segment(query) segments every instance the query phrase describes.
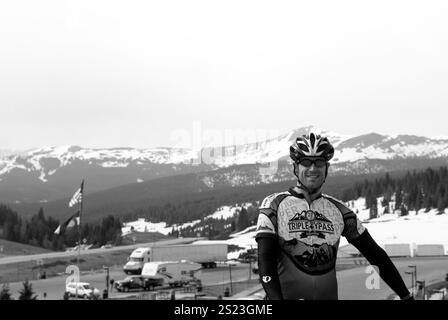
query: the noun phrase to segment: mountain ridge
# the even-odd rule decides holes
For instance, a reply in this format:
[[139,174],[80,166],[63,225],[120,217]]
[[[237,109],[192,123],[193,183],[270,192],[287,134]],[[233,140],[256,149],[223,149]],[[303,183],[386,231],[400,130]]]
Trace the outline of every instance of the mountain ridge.
[[[159,178],[191,173],[207,173],[204,182],[210,186],[220,185],[209,176],[220,176],[227,181],[232,181],[233,186],[282,180],[290,169],[289,158],[289,146],[297,136],[314,131],[328,136],[336,149],[330,170],[339,174],[358,173],[362,174],[385,171],[394,166],[397,160],[405,159],[407,163],[416,160],[437,162],[441,164],[448,159],[448,139],[435,139],[406,134],[389,136],[376,133],[370,133],[357,136],[342,135],[310,126],[297,129],[270,139],[245,144],[197,149],[177,148],[150,148],[142,149],[125,147],[113,148],[83,148],[79,146],[44,147],[17,154],[0,155],[0,201],[17,202],[45,202],[62,198],[73,192],[83,177],[89,180],[89,190],[93,192],[110,189],[124,184],[139,183]],[[273,164],[278,166],[271,172],[259,169]],[[239,174],[244,166],[248,166],[245,175]],[[412,169],[411,165],[403,169]]]

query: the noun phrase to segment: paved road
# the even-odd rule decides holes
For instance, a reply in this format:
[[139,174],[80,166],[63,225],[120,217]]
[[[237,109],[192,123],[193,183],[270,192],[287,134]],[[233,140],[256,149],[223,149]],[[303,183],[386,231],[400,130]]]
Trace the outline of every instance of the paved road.
[[[370,274],[366,274],[366,266],[359,268],[341,271],[337,274],[339,286],[339,298],[342,300],[377,300],[386,299],[389,295],[395,293],[381,279],[380,284],[380,289],[366,289],[366,281]],[[400,273],[407,286],[411,288],[411,275],[404,273],[411,270],[408,266],[413,265],[417,266],[417,277],[419,281],[425,280],[427,285],[436,282],[444,280],[446,272],[448,274],[448,257],[418,257],[414,258],[408,258],[392,259]]]
[[[371,274],[366,273],[366,265],[337,272],[337,276],[339,285],[339,298],[342,300],[379,300],[386,299],[393,292],[381,279],[379,289],[367,289],[366,284],[366,280]],[[418,258],[402,258],[393,260],[408,287],[411,287],[411,277],[405,272],[410,270],[409,265],[417,265],[417,280],[424,280],[429,284],[443,280],[448,270],[448,257],[431,257],[425,258],[422,257]],[[65,277],[56,277],[48,279],[32,281],[34,291],[39,295],[37,299],[42,299],[45,291],[47,294],[47,299],[61,299],[63,295],[65,287]],[[219,266],[215,269],[203,269],[201,277],[204,285],[224,283],[228,283],[230,276],[229,268],[225,266]],[[104,271],[92,274],[82,274],[81,280],[89,283],[101,290],[105,288],[105,281],[106,275]],[[232,281],[238,281],[247,280],[249,275],[249,264],[241,264],[232,267],[231,271],[232,275]],[[127,277],[121,269],[115,269],[110,271],[110,277],[117,280]],[[10,290],[14,297],[18,298],[18,291],[22,289],[22,283],[10,283]],[[111,296],[118,295],[114,291]],[[252,274],[252,278],[259,277]],[[262,291],[261,285],[258,292]]]
[[[42,280],[31,281],[35,293],[38,294],[38,299],[43,299],[43,293],[47,292],[47,299],[56,300],[62,299],[65,289],[65,285],[66,277],[60,276]],[[219,265],[214,269],[202,269],[200,278],[202,281],[203,285],[209,285],[229,282],[230,278],[229,266]],[[101,291],[106,287],[105,278],[106,280],[106,271],[99,271],[98,273],[88,274],[81,274],[81,282],[88,282],[93,286],[97,288]],[[239,264],[231,267],[232,281],[236,282],[239,281],[247,280],[249,276],[249,264]],[[120,269],[110,270],[110,278],[117,280],[123,280],[127,275]],[[23,288],[22,282],[17,282],[9,284],[11,293],[16,300],[18,296],[18,291]],[[114,290],[110,296],[113,297],[119,294]],[[252,274],[252,280],[258,276],[253,274]]]
[[[371,274],[366,272],[367,266],[360,266],[360,267],[339,271],[337,273],[338,285],[338,294],[340,300],[382,300],[387,299],[393,292],[381,279],[379,289],[368,289],[366,285],[366,281]],[[446,274],[448,274],[448,257],[419,257],[414,258],[402,258],[392,259],[403,278],[408,288],[411,288],[411,276],[404,272],[412,270],[408,266],[413,265],[417,266],[417,279],[420,281],[425,280],[427,285],[444,280]],[[259,290],[253,292],[254,294],[264,292],[259,284]]]
[[[82,255],[97,254],[97,253],[108,252],[120,251],[127,250],[132,250],[140,247],[144,247],[158,245],[166,245],[183,244],[190,243],[194,241],[198,240],[198,238],[178,238],[180,239],[164,240],[155,242],[145,243],[141,243],[133,245],[122,246],[114,247],[108,249],[104,249],[98,248],[99,249],[82,250]],[[66,257],[77,256],[78,251],[72,251],[68,252],[55,252],[40,254],[28,255],[8,256],[0,257],[0,265],[5,264],[40,260],[52,258],[59,258]]]

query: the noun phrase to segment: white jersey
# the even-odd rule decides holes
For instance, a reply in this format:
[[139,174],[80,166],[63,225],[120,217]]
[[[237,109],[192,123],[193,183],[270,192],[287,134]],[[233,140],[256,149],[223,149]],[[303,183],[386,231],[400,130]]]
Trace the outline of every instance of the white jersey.
[[283,295],[287,299],[337,299],[337,286],[335,268],[338,247],[341,236],[345,236],[349,241],[354,239],[363,233],[365,229],[354,213],[341,202],[327,195],[321,195],[309,204],[303,196],[292,188],[287,192],[278,193],[267,197],[262,203],[259,212],[256,238],[265,237],[273,237],[277,239],[280,251],[278,263],[278,271]]

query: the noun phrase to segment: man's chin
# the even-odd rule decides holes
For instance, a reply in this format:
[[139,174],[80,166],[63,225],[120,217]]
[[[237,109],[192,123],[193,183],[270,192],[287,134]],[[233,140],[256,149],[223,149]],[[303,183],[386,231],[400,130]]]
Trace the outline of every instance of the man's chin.
[[314,182],[310,182],[306,184],[306,187],[309,189],[316,189],[321,187],[322,185],[323,184],[319,181],[312,181]]

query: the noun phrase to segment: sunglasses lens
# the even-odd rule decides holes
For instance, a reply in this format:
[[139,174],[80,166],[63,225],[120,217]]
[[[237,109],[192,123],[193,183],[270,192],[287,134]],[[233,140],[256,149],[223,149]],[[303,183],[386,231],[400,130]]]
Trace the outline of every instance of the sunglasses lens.
[[303,160],[299,162],[302,166],[307,167],[311,167],[311,166],[313,162],[313,161],[309,159],[303,159]]
[[322,168],[323,167],[326,165],[326,161],[323,159],[318,159],[314,160],[310,159],[304,159],[300,161],[299,164],[305,167],[312,167],[310,166],[314,163],[316,167]]
[[326,163],[325,160],[320,159],[318,160],[317,160],[314,162],[316,167],[324,167]]

